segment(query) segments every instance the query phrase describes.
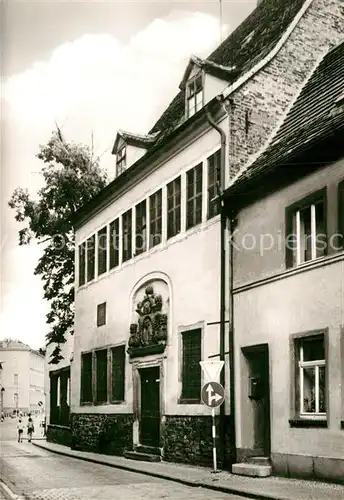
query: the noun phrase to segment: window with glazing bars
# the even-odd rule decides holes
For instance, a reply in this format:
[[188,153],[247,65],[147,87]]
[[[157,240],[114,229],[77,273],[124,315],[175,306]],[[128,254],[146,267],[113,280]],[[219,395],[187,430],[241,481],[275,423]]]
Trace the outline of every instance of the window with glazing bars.
[[119,402],[125,400],[125,347],[124,345],[118,346],[111,349],[112,355],[112,378],[111,397],[111,401]]
[[201,329],[197,329],[193,330],[182,332],[182,389],[181,400],[191,400],[197,402],[200,400],[201,383],[201,368],[200,364],[201,358]]
[[219,214],[220,208],[219,196],[219,192],[221,177],[221,151],[219,150],[208,158],[208,219],[209,219]]
[[135,254],[138,255],[146,251],[147,247],[147,236],[146,213],[146,199],[136,206],[135,211],[136,217],[135,215],[136,222],[135,245]]
[[187,84],[187,116],[190,117],[200,110],[203,104],[203,87],[202,74],[200,74]]
[[162,191],[161,189],[149,197],[149,201],[150,205],[150,248],[151,248],[159,244],[162,240]]
[[107,353],[107,349],[103,349],[96,352],[96,402],[98,403],[107,402],[107,359],[108,355]]
[[180,232],[181,228],[181,178],[179,177],[167,185],[167,238],[171,238]]
[[187,191],[186,210],[187,214],[186,225],[186,229],[191,228],[198,224],[202,222],[202,170],[203,166],[202,163],[187,172],[186,181],[187,179]]
[[107,227],[105,227],[98,231],[97,237],[98,239],[98,275],[100,275],[106,272],[107,268]]
[[92,389],[92,352],[88,353],[81,354],[81,402],[93,402]]
[[117,153],[116,158],[116,166],[117,176],[121,174],[125,169],[126,167],[126,147],[125,145],[121,147]]
[[122,261],[124,262],[132,258],[132,208],[122,215]]
[[86,242],[85,242],[79,245],[79,286],[81,286],[85,284],[86,280]]
[[326,228],[327,224],[326,215],[326,188],[311,195],[297,203],[286,209],[286,225],[287,229],[286,242],[286,263],[287,267],[298,266],[303,263],[324,256],[327,252],[327,232]]
[[312,337],[306,337],[297,340],[297,359],[298,369],[296,373],[296,393],[298,398],[297,405],[300,417],[326,417],[326,364],[324,340],[324,335],[319,335]]
[[87,240],[87,280],[88,282],[94,279],[95,277],[95,235],[93,235],[88,239]]
[[112,222],[111,222],[110,226],[109,241],[109,249],[110,253],[109,260],[110,260],[109,265],[110,269],[114,269],[113,268],[118,266],[119,264],[119,246],[120,242],[119,233],[119,220],[117,217],[117,219]]

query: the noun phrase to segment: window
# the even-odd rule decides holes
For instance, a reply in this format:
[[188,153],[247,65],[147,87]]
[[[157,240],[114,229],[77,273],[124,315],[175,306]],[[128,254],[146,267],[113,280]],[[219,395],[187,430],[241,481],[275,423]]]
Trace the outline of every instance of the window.
[[14,374],[13,377],[13,383],[16,388],[18,385],[18,374]]
[[187,197],[186,204],[187,202],[186,210],[187,216],[186,225],[186,229],[189,229],[200,223],[202,219],[202,168],[203,166],[202,163],[187,172]]
[[219,190],[221,179],[221,149],[208,158],[208,219],[209,219],[219,214],[220,210],[219,194]]
[[107,227],[105,227],[98,231],[98,275],[100,275],[107,271]]
[[94,279],[95,277],[95,235],[94,235],[87,240],[87,280],[88,282]]
[[339,234],[337,246],[338,249],[344,249],[344,180],[339,183],[338,188],[338,232]]
[[116,160],[116,170],[117,176],[119,175],[125,170],[126,166],[126,146],[124,145],[117,151]]
[[110,269],[114,269],[113,268],[118,266],[119,264],[119,240],[120,242],[119,235],[119,219],[114,220],[110,225],[109,245],[110,257],[110,261],[109,265]]
[[194,115],[198,111],[200,110],[203,104],[203,88],[202,73],[201,73],[187,84],[186,94],[187,100],[187,116],[188,118]]
[[112,348],[112,378],[111,397],[111,401],[115,401],[117,402],[124,401],[125,397],[125,345]]
[[102,303],[97,305],[97,326],[101,326],[106,324],[106,302]]
[[103,349],[96,352],[96,403],[103,403],[107,401],[107,349]]
[[85,242],[80,245],[79,246],[79,286],[81,286],[86,283],[85,282],[86,278],[85,274],[86,260],[86,244]]
[[180,232],[181,228],[181,178],[179,177],[167,185],[167,238],[171,238]]
[[322,191],[313,195],[302,202],[287,209],[287,237],[286,242],[287,254],[287,267],[297,266],[305,262],[316,259],[325,255],[327,248],[326,223],[326,193],[324,189]]
[[88,403],[93,401],[92,392],[92,352],[86,353],[81,355],[81,402],[88,402]]
[[201,368],[200,364],[201,358],[201,330],[199,329],[182,332],[182,390],[181,399],[185,401],[198,402],[200,401],[201,382]]
[[324,334],[296,339],[296,358],[297,362],[296,379],[296,393],[298,401],[296,401],[297,409],[300,417],[326,417],[326,362],[325,357]]
[[146,214],[146,199],[136,206],[135,212],[136,216],[136,223],[135,246],[135,254],[138,255],[144,252],[147,248],[147,237]]
[[150,246],[151,248],[159,244],[162,240],[162,191],[161,189],[149,197],[149,201],[150,207]]
[[122,261],[124,262],[132,258],[132,211],[131,209],[122,215],[122,229],[123,227],[122,236]]

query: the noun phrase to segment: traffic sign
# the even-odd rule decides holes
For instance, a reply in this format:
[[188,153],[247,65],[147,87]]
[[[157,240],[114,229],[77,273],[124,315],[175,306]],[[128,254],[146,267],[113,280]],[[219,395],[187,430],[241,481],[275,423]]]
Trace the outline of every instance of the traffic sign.
[[209,382],[203,386],[201,393],[201,398],[204,404],[209,407],[214,408],[219,406],[223,403],[225,395],[224,394],[224,387],[220,384],[216,382]]
[[217,382],[219,378],[219,376],[224,364],[224,361],[208,360],[204,361],[201,361],[200,364],[204,372],[205,377],[208,382],[212,381]]

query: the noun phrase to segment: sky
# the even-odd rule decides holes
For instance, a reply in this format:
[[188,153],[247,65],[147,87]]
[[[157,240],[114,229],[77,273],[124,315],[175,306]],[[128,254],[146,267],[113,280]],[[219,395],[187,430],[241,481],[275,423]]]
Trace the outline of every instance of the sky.
[[115,163],[111,150],[118,128],[143,134],[147,132],[177,92],[186,65],[191,54],[205,57],[219,44],[221,35],[226,36],[241,23],[255,7],[257,0],[222,0],[222,29],[219,22],[220,0],[197,1],[131,0],[122,1],[2,0],[0,9],[1,57],[1,296],[0,337],[19,339],[34,348],[43,347],[48,329],[44,319],[50,305],[43,299],[42,281],[32,274],[41,253],[41,247],[35,243],[25,246],[18,246],[18,230],[22,227],[14,219],[14,212],[7,204],[14,189],[19,186],[28,189],[33,197],[42,184],[41,163],[36,157],[40,144],[46,143],[57,122],[62,130],[66,140],[91,145],[92,137],[96,155],[101,155],[101,166],[113,175]]

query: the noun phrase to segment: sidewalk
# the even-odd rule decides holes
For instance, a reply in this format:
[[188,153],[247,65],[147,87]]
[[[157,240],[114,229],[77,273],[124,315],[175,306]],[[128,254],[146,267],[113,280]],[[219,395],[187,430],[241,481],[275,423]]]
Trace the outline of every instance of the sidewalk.
[[234,475],[227,472],[212,473],[212,469],[165,462],[153,463],[126,459],[122,457],[105,455],[89,452],[75,451],[61,445],[41,441],[37,442],[33,441],[35,446],[63,455],[109,466],[178,482],[189,486],[202,487],[227,493],[239,495],[259,500],[344,500],[344,486],[316,481],[300,480],[276,477],[260,478],[253,478]]

